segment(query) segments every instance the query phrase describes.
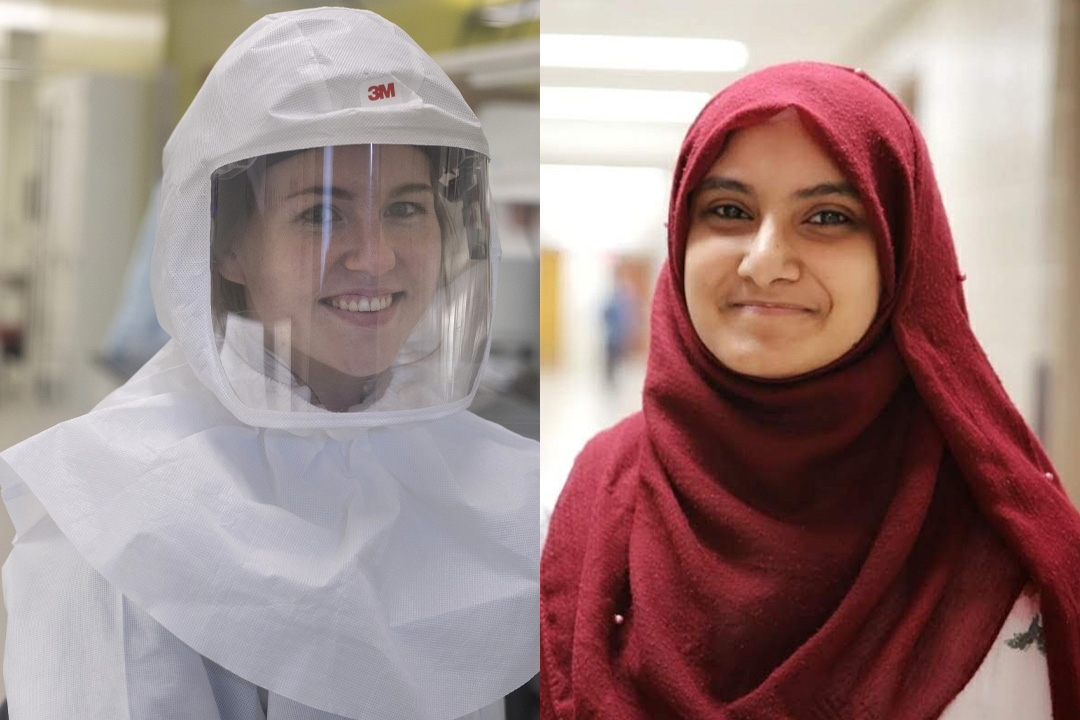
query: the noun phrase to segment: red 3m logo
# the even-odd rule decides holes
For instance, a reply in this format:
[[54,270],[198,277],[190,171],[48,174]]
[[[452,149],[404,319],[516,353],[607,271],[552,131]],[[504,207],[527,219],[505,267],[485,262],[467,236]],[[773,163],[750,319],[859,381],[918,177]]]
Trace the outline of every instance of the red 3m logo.
[[394,83],[389,83],[370,86],[368,89],[368,99],[372,101],[396,97]]

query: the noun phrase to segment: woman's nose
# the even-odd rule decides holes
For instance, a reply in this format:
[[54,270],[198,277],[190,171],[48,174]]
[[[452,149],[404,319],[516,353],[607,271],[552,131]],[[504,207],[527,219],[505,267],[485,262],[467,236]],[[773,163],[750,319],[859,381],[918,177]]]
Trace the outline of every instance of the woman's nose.
[[396,264],[396,256],[393,246],[385,236],[379,222],[359,223],[348,231],[340,239],[343,265],[348,270],[367,274],[373,276],[379,276],[393,269]]
[[767,287],[777,280],[794,281],[798,280],[800,275],[800,267],[790,242],[783,229],[775,220],[765,217],[751,238],[745,254],[738,268],[738,274],[742,277],[750,280],[760,287]]

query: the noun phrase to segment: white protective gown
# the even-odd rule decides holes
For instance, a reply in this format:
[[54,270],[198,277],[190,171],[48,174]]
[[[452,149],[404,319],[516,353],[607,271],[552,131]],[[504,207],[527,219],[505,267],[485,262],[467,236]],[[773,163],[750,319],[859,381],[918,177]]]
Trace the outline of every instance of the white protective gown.
[[[474,116],[436,65],[399,29],[370,13],[340,7],[270,15],[249,29],[226,52],[166,147],[162,213],[153,263],[158,320],[174,339],[129,381],[92,411],[0,453],[0,486],[18,535],[2,574],[9,623],[3,668],[11,714],[17,720],[71,717],[135,720],[145,718],[446,720],[501,717],[501,698],[538,672],[540,519],[538,445],[465,411],[476,388],[436,405],[424,378],[455,371],[444,352],[393,368],[378,399],[343,413],[315,407],[304,385],[249,361],[254,334],[231,322],[227,337],[215,337],[209,300],[210,174],[227,163],[279,150],[354,143],[444,144],[486,154],[486,142]],[[341,87],[392,77],[403,100],[393,110],[340,107]],[[488,339],[454,338],[454,348],[478,344],[482,366]],[[490,286],[495,287],[498,244],[492,237],[490,251]]]

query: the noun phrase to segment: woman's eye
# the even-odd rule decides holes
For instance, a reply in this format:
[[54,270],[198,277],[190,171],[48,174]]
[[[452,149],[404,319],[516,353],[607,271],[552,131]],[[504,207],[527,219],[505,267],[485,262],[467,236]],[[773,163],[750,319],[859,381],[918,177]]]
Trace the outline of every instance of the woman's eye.
[[708,212],[718,217],[725,219],[749,219],[750,217],[748,213],[740,207],[732,204],[721,204],[709,207]]
[[404,201],[390,203],[384,212],[384,216],[392,218],[408,218],[423,214],[427,212],[426,208],[420,203]]
[[[326,219],[328,219],[332,222],[338,222],[342,219],[340,214],[332,206],[328,208],[324,204],[319,204],[311,207],[299,214],[298,220],[306,223],[318,225],[323,224]],[[328,218],[326,214],[327,209],[331,211]]]
[[822,210],[812,215],[808,220],[811,224],[824,225],[831,225],[850,224],[853,220],[845,214],[834,210]]

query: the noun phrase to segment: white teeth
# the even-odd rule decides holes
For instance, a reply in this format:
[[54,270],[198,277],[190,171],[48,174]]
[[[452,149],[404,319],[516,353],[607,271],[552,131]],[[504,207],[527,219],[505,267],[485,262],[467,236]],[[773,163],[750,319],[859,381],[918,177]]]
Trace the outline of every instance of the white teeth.
[[385,295],[387,296],[368,298],[362,297],[358,300],[354,300],[346,301],[335,298],[328,301],[334,308],[351,312],[374,312],[382,310],[388,307],[393,301],[393,295]]

